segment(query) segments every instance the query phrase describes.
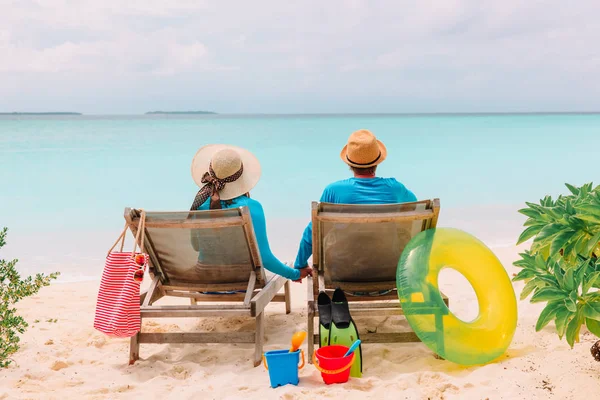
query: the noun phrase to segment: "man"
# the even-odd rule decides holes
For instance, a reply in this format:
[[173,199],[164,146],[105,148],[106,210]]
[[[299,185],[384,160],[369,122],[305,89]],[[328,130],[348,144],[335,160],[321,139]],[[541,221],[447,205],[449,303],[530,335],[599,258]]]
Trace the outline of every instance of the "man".
[[[378,165],[385,160],[387,153],[386,147],[368,130],[360,130],[351,134],[347,144],[340,154],[342,161],[349,165],[355,177],[332,183],[326,187],[320,199],[321,202],[345,204],[383,204],[400,203],[416,201],[416,196],[401,183],[394,178],[386,178],[376,177],[375,173]],[[294,267],[301,268],[308,266],[308,260],[312,253],[312,223],[309,223],[303,234]]]

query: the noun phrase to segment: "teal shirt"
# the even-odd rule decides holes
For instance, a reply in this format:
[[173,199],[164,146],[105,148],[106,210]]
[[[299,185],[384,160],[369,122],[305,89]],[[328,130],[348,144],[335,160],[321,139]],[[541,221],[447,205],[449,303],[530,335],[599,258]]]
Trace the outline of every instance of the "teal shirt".
[[[388,204],[410,202],[417,201],[416,196],[401,183],[393,178],[386,178],[377,177],[373,178],[351,178],[335,182],[326,187],[319,201],[324,202],[342,204]],[[309,223],[303,234],[300,244],[296,260],[294,264],[295,268],[301,268],[307,266],[308,259],[312,254],[312,223]]]
[[[222,208],[234,208],[247,206],[249,210],[264,268],[274,273],[285,277],[292,280],[296,280],[300,278],[300,271],[285,265],[275,257],[271,251],[268,240],[266,230],[266,222],[264,212],[261,204],[257,201],[242,195],[231,200],[232,204],[226,204],[226,202],[221,202]],[[209,197],[197,210],[209,210],[210,201]]]

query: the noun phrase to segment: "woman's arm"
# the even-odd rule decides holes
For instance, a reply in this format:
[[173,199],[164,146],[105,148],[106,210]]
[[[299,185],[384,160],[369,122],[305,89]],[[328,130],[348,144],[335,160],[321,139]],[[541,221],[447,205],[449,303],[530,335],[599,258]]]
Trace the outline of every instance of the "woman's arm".
[[260,203],[254,200],[249,200],[248,205],[249,207],[255,234],[257,239],[259,249],[263,264],[266,269],[276,274],[283,276],[288,279],[295,280],[299,280],[301,275],[299,270],[287,266],[274,256],[270,248],[266,232],[266,222],[263,209]]
[[299,248],[296,259],[294,265],[295,268],[305,268],[308,264],[308,260],[312,254],[312,222],[310,222],[304,231],[302,238],[300,242]]

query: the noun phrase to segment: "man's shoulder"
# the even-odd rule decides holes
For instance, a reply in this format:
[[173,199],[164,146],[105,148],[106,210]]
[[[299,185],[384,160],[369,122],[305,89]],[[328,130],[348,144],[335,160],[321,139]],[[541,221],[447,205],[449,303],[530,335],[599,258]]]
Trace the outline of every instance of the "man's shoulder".
[[404,188],[405,186],[395,178],[394,177],[390,177],[388,178],[383,178],[384,181],[391,186],[399,187]]
[[325,191],[329,191],[333,190],[333,191],[350,186],[351,186],[351,179],[347,179],[339,180],[331,183],[329,184],[325,187]]

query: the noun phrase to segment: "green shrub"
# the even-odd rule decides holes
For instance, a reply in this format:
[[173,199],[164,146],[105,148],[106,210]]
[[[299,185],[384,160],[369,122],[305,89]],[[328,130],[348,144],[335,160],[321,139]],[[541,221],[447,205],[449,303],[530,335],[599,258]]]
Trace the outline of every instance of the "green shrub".
[[[28,326],[27,322],[20,316],[16,314],[16,309],[12,306],[25,297],[30,296],[36,293],[44,286],[48,286],[51,280],[55,279],[60,273],[53,273],[49,275],[38,274],[34,277],[28,277],[22,280],[15,267],[18,260],[7,261],[5,260],[0,260],[0,369],[8,366],[11,362],[10,356],[16,352],[19,348],[19,343],[20,339],[18,335],[23,333]],[[5,239],[6,238],[7,228],[0,231],[0,249],[6,244]]]
[[581,325],[585,324],[590,332],[600,337],[600,292],[594,289],[600,288],[600,207],[600,186],[594,187],[591,182],[579,188],[566,184],[572,194],[558,197],[555,201],[548,196],[541,200],[539,204],[526,203],[528,207],[518,211],[528,217],[524,225],[527,227],[518,239],[518,244],[534,238],[530,250],[520,254],[521,258],[513,264],[523,269],[513,278],[513,282],[523,280],[526,284],[521,294],[522,301],[532,293],[531,302],[547,302],[536,323],[536,332],[554,320],[558,336],[562,339],[564,335],[571,348],[578,341]]

